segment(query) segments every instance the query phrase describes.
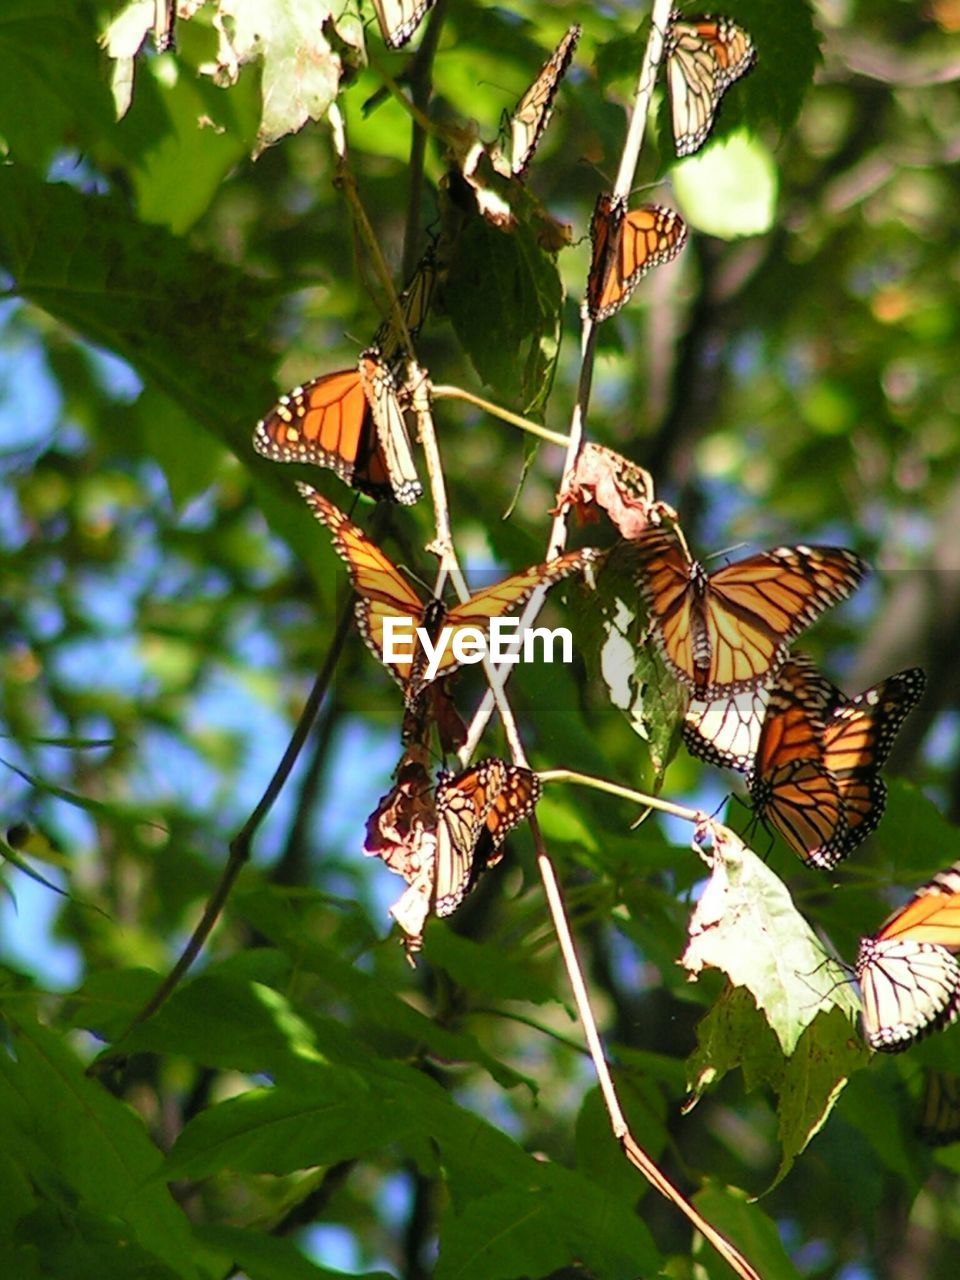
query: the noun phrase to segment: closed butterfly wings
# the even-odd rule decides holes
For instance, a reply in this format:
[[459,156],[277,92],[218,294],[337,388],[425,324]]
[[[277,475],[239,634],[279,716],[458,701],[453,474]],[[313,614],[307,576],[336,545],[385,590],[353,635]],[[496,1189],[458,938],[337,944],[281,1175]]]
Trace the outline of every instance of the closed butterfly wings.
[[428,10],[433,7],[435,0],[373,0],[373,5],[384,41],[390,49],[399,49],[410,40]]
[[679,157],[693,154],[701,148],[712,131],[722,98],[732,84],[752,69],[758,59],[750,34],[727,17],[710,15],[686,17],[674,9],[665,44],[666,67],[675,150]]
[[503,842],[511,830],[534,810],[542,789],[538,778],[531,771],[490,757],[458,776],[443,775],[436,790],[437,842],[434,911],[440,917],[449,915],[457,908],[483,871],[501,861]]
[[648,529],[631,543],[639,566],[639,585],[648,611],[652,633],[670,669],[703,702],[754,689],[782,663],[793,640],[829,606],[845,598],[859,583],[867,567],[855,553],[832,547],[779,547],[721,567],[708,574],[700,563],[692,559],[676,531],[662,526]]
[[808,863],[828,870],[850,853],[875,829],[885,809],[886,787],[880,775],[900,726],[921,696],[926,680],[919,668],[900,672],[852,699],[848,699],[799,655],[784,664],[770,690],[769,701],[748,783],[756,814],[776,828],[792,848]]
[[423,626],[434,640],[444,625],[452,630],[433,679],[453,673],[460,665],[453,650],[454,637],[467,627],[486,632],[492,620],[522,607],[538,587],[547,587],[583,569],[595,558],[592,549],[568,553],[544,564],[535,565],[474,594],[468,600],[447,609],[439,600],[425,602],[387,556],[336,506],[310,486],[299,482],[298,487],[316,517],[332,531],[336,550],[347,563],[353,585],[358,597],[356,612],[359,628],[370,650],[389,669],[404,690],[407,704],[411,705],[426,684],[425,653],[414,643],[410,657],[388,662],[385,657],[385,623],[390,618],[411,618],[414,627]]
[[864,1035],[872,1049],[889,1052],[899,1052],[929,1033],[954,1021],[960,1012],[960,965],[953,953],[960,949],[960,863],[955,863],[917,890],[908,903],[889,917],[874,936],[862,939],[855,969],[862,993]]
[[581,27],[575,23],[568,30],[533,82],[518,102],[509,120],[509,156],[505,157],[496,149],[490,158],[496,170],[505,176],[521,177],[537,149],[550,120],[557,92],[574,54],[581,32]]
[[686,243],[687,231],[685,223],[674,210],[655,204],[645,204],[629,212],[624,198],[602,193],[597,200],[591,223],[592,257],[584,305],[588,316],[599,322],[615,314],[628,300],[636,286],[647,272],[672,260]]

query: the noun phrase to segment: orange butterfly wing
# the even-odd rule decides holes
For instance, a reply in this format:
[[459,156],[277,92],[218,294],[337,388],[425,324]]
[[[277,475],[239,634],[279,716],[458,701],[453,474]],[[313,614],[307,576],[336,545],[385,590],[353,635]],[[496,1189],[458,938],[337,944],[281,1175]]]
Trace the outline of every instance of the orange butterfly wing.
[[474,594],[466,601],[450,608],[446,613],[444,624],[451,628],[450,637],[439,666],[438,674],[450,673],[460,665],[453,652],[454,638],[466,629],[475,628],[488,635],[491,621],[521,609],[539,587],[548,588],[572,574],[581,572],[594,561],[596,553],[590,547],[582,550],[564,554],[550,561],[532,566]]
[[686,19],[675,9],[665,44],[665,55],[675,149],[678,157],[693,154],[700,149],[711,133],[723,95],[734,82],[752,69],[758,59],[750,34],[728,18],[707,15],[697,18]]
[[783,665],[771,690],[768,709],[760,735],[750,789],[758,815],[770,821],[805,861],[829,869],[849,854],[877,825],[885,809],[886,788],[879,774],[901,724],[922,694],[926,679],[918,668],[898,673],[853,699],[848,699],[817,671],[809,660],[798,656]]
[[593,251],[585,304],[587,313],[598,322],[613,315],[626,303],[640,279],[650,270],[671,260],[680,252],[687,239],[686,225],[677,213],[661,205],[645,204],[628,213],[625,200],[602,193],[598,198],[592,218],[590,231]]
[[346,483],[376,499],[391,499],[408,505],[423,493],[417,476],[393,374],[374,348],[362,352],[357,369],[342,370],[321,376],[285,394],[255,428],[252,442],[258,452],[276,462],[307,463],[332,469]]
[[855,553],[832,547],[779,547],[720,568],[708,575],[699,563],[691,559],[673,529],[657,527],[644,531],[633,543],[641,569],[641,588],[650,616],[654,635],[670,668],[703,701],[754,688],[781,665],[793,640],[830,605],[843,599],[859,582],[867,567]]
[[[524,173],[549,123],[558,89],[572,58],[581,33],[581,25],[575,24],[569,28],[535,80],[520,99],[510,119],[511,146],[508,173],[518,178]],[[494,156],[494,166],[498,167]]]
[[891,915],[881,927],[876,936],[877,940],[901,939],[938,944],[952,950],[960,950],[960,861],[940,872],[918,890],[906,905]]
[[436,791],[437,829],[437,847],[435,881],[435,912],[439,917],[451,914],[473,886],[481,873],[498,862],[502,856],[500,849],[508,833],[532,811],[541,793],[541,782],[531,771],[495,758],[487,758],[458,776],[442,776]]
[[353,587],[357,594],[356,615],[361,634],[376,658],[389,668],[402,687],[407,687],[419,656],[414,640],[411,658],[386,664],[384,629],[385,620],[394,617],[411,617],[414,627],[422,625],[425,606],[422,600],[396,567],[372,540],[337,507],[308,484],[298,482],[297,487],[315,515],[331,532],[336,550],[347,564]]

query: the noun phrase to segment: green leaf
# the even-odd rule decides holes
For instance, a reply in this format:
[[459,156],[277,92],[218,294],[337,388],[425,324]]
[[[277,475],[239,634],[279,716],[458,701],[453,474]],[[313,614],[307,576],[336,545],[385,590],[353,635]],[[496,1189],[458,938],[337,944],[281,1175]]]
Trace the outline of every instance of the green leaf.
[[[691,1197],[694,1205],[708,1221],[737,1246],[764,1280],[799,1280],[800,1275],[787,1255],[776,1224],[756,1204],[749,1201],[745,1193],[735,1188],[710,1184]],[[696,1249],[696,1263],[713,1280],[730,1280],[733,1274],[729,1267],[705,1240],[698,1238]]]
[[366,1272],[345,1277],[345,1273],[318,1266],[307,1259],[293,1241],[277,1237],[255,1229],[213,1225],[203,1225],[197,1228],[197,1236],[211,1248],[219,1251],[250,1280],[392,1280],[386,1272]]
[[374,1078],[345,1067],[318,1068],[311,1075],[309,1089],[279,1085],[271,1089],[256,1089],[203,1111],[184,1127],[171,1152],[163,1177],[206,1177],[222,1169],[279,1175],[315,1165],[328,1165],[376,1151],[402,1138],[412,1138],[423,1131],[423,1121],[407,1087],[380,1075]]
[[453,980],[469,991],[503,1000],[522,1000],[541,1005],[559,999],[555,983],[533,963],[522,960],[495,944],[479,944],[448,929],[434,929],[429,934],[429,957],[432,964],[446,971]]
[[792,1054],[805,1028],[813,1021],[819,1011],[838,1006],[855,1022],[860,1007],[842,968],[826,955],[814,932],[796,909],[784,883],[728,829],[723,828],[713,844],[711,877],[690,922],[690,941],[680,963],[695,977],[705,966],[722,970],[735,985],[748,988],[779,1039],[784,1056]]
[[85,20],[89,12],[67,0],[5,0],[0,18],[0,137],[5,139],[13,158],[44,173],[55,150],[70,142],[82,148],[114,125],[110,97],[99,71],[95,32]]
[[439,1256],[435,1271],[436,1280],[496,1280],[519,1276],[542,1276],[569,1264],[574,1257],[588,1270],[609,1280],[635,1280],[638,1275],[651,1274],[659,1268],[660,1260],[645,1226],[630,1209],[620,1206],[586,1180],[555,1165],[543,1165],[543,1185],[533,1189],[513,1187],[473,1199],[462,1213],[446,1216],[441,1224]]
[[279,896],[269,898],[260,892],[235,898],[234,905],[245,912],[256,926],[279,945],[287,945],[299,965],[315,975],[337,1001],[346,999],[356,1021],[354,1029],[379,1053],[401,1055],[404,1044],[409,1051],[426,1051],[445,1061],[478,1062],[505,1088],[531,1081],[485,1051],[473,1036],[444,1028],[400,999],[378,980],[345,961],[332,950],[310,939],[304,927],[285,917],[283,910],[278,910]]
[[162,1167],[162,1155],[150,1142],[137,1115],[83,1073],[80,1065],[55,1035],[37,1026],[17,1025],[12,1055],[0,1054],[0,1132],[5,1150],[23,1155],[26,1176],[45,1183],[54,1168],[59,1183],[70,1190],[80,1207],[120,1220],[139,1247],[163,1262],[165,1268],[185,1277],[199,1278],[202,1269],[187,1220],[164,1187],[153,1179]]
[[[266,374],[269,358],[248,336],[262,329],[261,311],[275,290],[184,246],[163,229],[139,224],[119,201],[108,197],[86,195],[64,185],[46,186],[21,167],[0,168],[0,263],[13,277],[13,289],[85,336],[121,355],[224,441],[253,457],[249,430],[275,393]],[[225,384],[234,389],[229,398],[224,395]]]
[[260,0],[230,0],[230,33],[221,25],[217,64],[209,69],[219,83],[235,83],[241,66],[255,60],[261,64],[262,115],[257,138],[256,153],[300,129],[310,120],[320,121],[337,95],[342,68],[341,60],[324,35],[324,24],[333,16],[329,0],[277,0],[269,5]]
[[182,1054],[190,1060],[208,1066],[254,1073],[266,1072],[279,1081],[308,1072],[325,1061],[309,1025],[302,1020],[278,991],[259,983],[215,973],[199,977],[178,991],[148,1021],[133,1029],[123,1042],[124,1052],[151,1051]]
[[559,347],[562,289],[554,256],[541,248],[531,227],[520,221],[510,233],[493,226],[478,213],[464,221],[452,254],[448,279],[444,287],[444,302],[458,337],[481,379],[510,403],[519,403],[524,413],[535,414],[541,410],[548,394]]

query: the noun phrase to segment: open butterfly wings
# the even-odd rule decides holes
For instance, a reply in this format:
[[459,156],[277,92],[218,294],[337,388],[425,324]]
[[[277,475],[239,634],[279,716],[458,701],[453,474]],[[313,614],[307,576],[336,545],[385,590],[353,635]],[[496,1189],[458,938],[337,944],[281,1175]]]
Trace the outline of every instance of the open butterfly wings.
[[854,698],[849,700],[805,659],[797,656],[783,665],[770,690],[768,707],[758,742],[755,763],[747,782],[757,815],[769,822],[807,863],[830,870],[875,829],[884,811],[887,791],[880,774],[901,725],[922,694],[926,678],[918,668],[900,672]]
[[782,663],[793,640],[828,607],[846,597],[858,585],[867,567],[855,553],[832,547],[779,547],[722,567],[709,574],[689,555],[674,530],[660,527],[648,529],[632,542],[640,570],[640,585],[654,636],[669,667],[703,702],[754,689]]
[[687,228],[680,216],[671,209],[655,204],[645,204],[629,212],[624,198],[602,193],[597,200],[591,222],[592,257],[584,306],[588,315],[599,322],[613,315],[627,302],[638,282],[648,271],[675,258],[686,242]]
[[314,379],[284,395],[254,429],[253,443],[258,452],[274,461],[307,463],[331,469],[347,484],[377,499],[388,498],[409,506],[423,494],[393,374],[374,347],[362,352],[357,368],[337,371]]
[[483,871],[497,863],[502,856],[502,844],[511,830],[533,811],[542,791],[539,779],[531,771],[490,757],[456,777],[444,775],[436,790],[437,845],[434,893],[434,911],[440,917],[449,915],[457,908]]
[[285,394],[256,426],[252,440],[257,451],[275,462],[311,464],[332,469],[346,484],[376,499],[389,499],[408,506],[416,502],[422,494],[400,397],[403,357],[407,347],[406,337],[415,338],[428,314],[437,277],[436,253],[432,246],[428,248],[398,300],[406,327],[407,336],[392,317],[382,322],[371,346],[361,353],[357,367],[319,376]]
[[521,177],[538,147],[550,120],[557,92],[571,61],[581,34],[581,27],[575,23],[568,30],[533,82],[518,102],[510,118],[510,155],[506,163],[496,152],[491,159],[495,167],[509,176]]
[[727,17],[707,15],[686,17],[674,9],[665,44],[666,66],[675,150],[679,157],[693,154],[701,148],[711,133],[723,96],[732,84],[752,69],[758,59],[750,34]]
[[414,645],[410,659],[386,663],[384,627],[387,618],[411,618],[414,627],[425,626],[435,639],[441,625],[452,629],[434,678],[451,674],[460,665],[453,651],[453,640],[464,628],[476,628],[486,632],[491,620],[523,607],[538,587],[548,587],[588,566],[596,556],[592,548],[568,553],[549,562],[530,567],[472,595],[467,601],[446,609],[439,600],[424,602],[409,582],[367,535],[330,501],[304,482],[296,485],[316,517],[331,530],[336,550],[348,565],[352,584],[359,597],[356,608],[359,629],[372,652],[391,672],[404,689],[408,704],[417,696],[425,682],[423,652]]

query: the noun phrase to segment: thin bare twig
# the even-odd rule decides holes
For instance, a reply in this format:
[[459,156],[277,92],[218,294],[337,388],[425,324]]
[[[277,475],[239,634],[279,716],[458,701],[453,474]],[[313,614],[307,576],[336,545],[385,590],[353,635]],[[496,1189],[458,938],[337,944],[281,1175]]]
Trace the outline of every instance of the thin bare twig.
[[566,447],[570,442],[570,437],[553,431],[499,406],[492,402],[454,385],[443,384],[439,385],[435,384],[431,387],[433,399],[450,398],[460,399],[474,405],[505,422],[551,443]]
[[89,1073],[100,1074],[116,1065],[122,1057],[119,1047],[134,1028],[157,1011],[170,995],[202,949],[215,925],[237,878],[248,859],[253,838],[284,787],[306,741],[330,683],[352,621],[353,601],[352,593],[340,613],[332,640],[283,756],[258,803],[229,846],[229,856],[219,881],[205,907],[202,917],[175,964],[148,1000],[114,1041],[111,1051],[97,1059],[88,1069]]

